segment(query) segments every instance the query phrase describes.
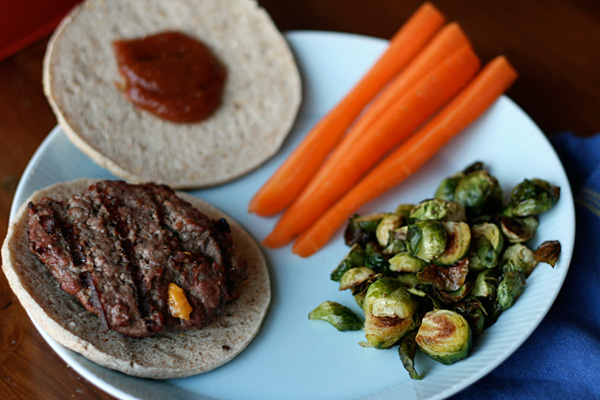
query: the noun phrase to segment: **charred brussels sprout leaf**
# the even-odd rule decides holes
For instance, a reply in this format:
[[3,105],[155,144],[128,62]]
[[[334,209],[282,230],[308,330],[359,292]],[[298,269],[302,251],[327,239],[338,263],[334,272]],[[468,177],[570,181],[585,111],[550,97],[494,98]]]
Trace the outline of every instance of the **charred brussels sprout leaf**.
[[454,310],[460,314],[466,319],[470,326],[473,334],[477,335],[481,334],[485,326],[486,316],[487,313],[482,303],[476,298],[470,297],[454,305]]
[[372,347],[381,348],[389,348],[392,346],[414,327],[414,322],[413,315],[418,307],[418,303],[400,282],[392,278],[384,277],[371,284],[367,290],[363,304],[363,310],[365,314],[365,318],[364,329],[367,342],[361,345]]
[[473,282],[467,281],[459,289],[452,291],[443,290],[435,289],[435,293],[439,299],[448,304],[457,302],[461,300],[471,293],[473,286]]
[[464,285],[469,269],[469,263],[467,257],[450,267],[437,266],[432,264],[426,267],[416,275],[421,283],[425,284],[429,284],[439,290],[452,291],[458,290]]
[[537,264],[532,251],[523,244],[518,243],[507,247],[503,255],[501,263],[501,270],[505,273],[512,271],[517,271],[521,273],[526,277],[529,276]]
[[371,242],[366,245],[365,252],[365,256],[364,265],[378,273],[384,273],[389,272],[389,263],[382,251],[376,243]]
[[504,276],[498,287],[497,296],[497,313],[506,310],[512,306],[519,297],[523,291],[526,283],[525,275],[518,271],[508,271]]
[[502,209],[502,191],[496,178],[490,175],[487,170],[476,170],[465,175],[458,184],[455,191],[455,201],[459,203],[465,208],[467,215],[471,218],[484,214],[494,214],[498,212]]
[[336,302],[330,301],[325,301],[309,313],[308,317],[311,320],[322,320],[328,322],[340,331],[353,331],[362,329],[363,324],[359,317],[348,308]]
[[359,267],[364,265],[365,255],[365,251],[363,247],[356,242],[350,249],[349,251],[337,267],[331,274],[330,278],[334,281],[339,281],[346,271],[352,268]]
[[538,179],[526,179],[514,187],[511,193],[510,200],[510,214],[514,216],[527,216],[536,215],[546,211],[553,207],[559,199],[560,195],[560,189],[544,180]]
[[471,226],[472,243],[469,252],[470,266],[471,270],[480,271],[487,268],[492,268],[498,265],[499,259],[502,253],[504,242],[503,236],[499,227],[492,223],[483,223]]
[[520,218],[521,217],[513,217],[502,216],[499,219],[501,229],[504,235],[510,243],[520,243],[528,241],[534,236],[538,226],[538,221],[536,217],[532,216]]
[[407,335],[405,338],[403,338],[398,349],[399,356],[404,367],[409,374],[410,378],[414,380],[420,380],[424,377],[418,373],[415,368],[414,363],[414,359],[416,354],[417,344],[415,340],[415,333]]
[[428,312],[423,318],[422,322],[415,339],[422,351],[431,358],[443,364],[449,365],[463,359],[467,356],[472,344],[472,334],[471,329],[466,319],[458,313],[450,310],[442,309]]
[[364,285],[368,283],[372,278],[376,276],[374,271],[366,267],[356,267],[348,270],[344,274],[340,280],[340,284],[339,289],[341,291],[351,289],[354,291],[355,288],[359,288]]
[[396,272],[408,272],[415,273],[421,271],[428,263],[416,257],[411,256],[408,252],[403,252],[397,254],[389,259],[389,270]]
[[435,198],[433,199],[426,200],[416,205],[411,211],[408,218],[408,222],[412,224],[418,221],[428,220],[443,221],[466,221],[466,216],[464,208],[458,203]]
[[446,232],[447,241],[446,242],[446,247],[442,253],[432,261],[437,264],[448,265],[452,265],[454,264],[466,256],[469,250],[471,239],[471,231],[469,225],[464,222],[443,222],[443,226]]
[[344,238],[346,245],[351,246],[356,243],[358,243],[364,247],[368,242],[376,240],[376,230],[379,223],[386,213],[375,213],[377,214],[359,215],[355,215],[351,217],[344,233]]
[[548,264],[554,267],[560,255],[561,251],[561,247],[560,242],[556,241],[546,241],[541,244],[534,252],[534,259],[538,262],[543,262]]
[[412,256],[417,257],[425,261],[430,261],[440,255],[446,249],[446,232],[442,224],[439,221],[425,220],[417,222],[413,225],[409,225],[407,235],[407,247],[409,252]]

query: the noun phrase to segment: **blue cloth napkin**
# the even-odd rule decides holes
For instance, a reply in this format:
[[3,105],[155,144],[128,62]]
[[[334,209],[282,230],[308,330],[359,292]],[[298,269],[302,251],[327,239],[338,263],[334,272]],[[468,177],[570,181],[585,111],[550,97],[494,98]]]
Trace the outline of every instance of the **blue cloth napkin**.
[[460,399],[600,399],[600,133],[590,137],[579,137],[570,133],[560,133],[549,138],[562,161],[570,181],[576,206],[576,240],[571,265],[564,284],[554,304],[542,322],[525,343],[507,360],[479,381],[452,397],[453,400]]

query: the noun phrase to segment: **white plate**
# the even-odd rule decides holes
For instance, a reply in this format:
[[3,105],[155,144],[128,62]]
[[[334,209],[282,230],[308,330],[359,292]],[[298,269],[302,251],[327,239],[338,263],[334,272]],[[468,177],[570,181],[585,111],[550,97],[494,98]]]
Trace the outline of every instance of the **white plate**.
[[[563,250],[559,263],[554,269],[542,263],[530,277],[525,291],[515,306],[504,313],[496,324],[477,339],[471,357],[450,367],[438,364],[418,354],[415,367],[427,377],[421,381],[411,381],[399,361],[397,352],[362,348],[357,343],[365,338],[361,332],[338,332],[325,322],[307,320],[307,313],[324,299],[335,300],[354,307],[350,294],[338,292],[336,283],[330,281],[329,274],[347,251],[339,235],[324,249],[306,260],[291,254],[290,247],[265,251],[273,281],[272,305],[260,333],[245,351],[228,364],[203,375],[179,380],[154,381],[135,378],[103,368],[62,347],[41,331],[51,347],[70,365],[92,383],[119,398],[172,399],[208,398],[213,399],[339,399],[358,398],[381,399],[440,399],[455,393],[480,378],[502,362],[520,346],[538,325],[552,304],[560,289],[568,269],[574,242],[574,209],[570,187],[561,163],[544,135],[520,108],[506,97],[502,97],[490,110],[440,152],[421,170],[394,190],[364,207],[361,212],[391,210],[400,202],[416,202],[431,196],[440,179],[478,160],[484,161],[504,187],[510,187],[526,177],[544,178],[561,187],[562,196],[558,205],[542,217],[538,235],[533,239],[534,245],[549,239],[560,240]],[[385,48],[386,41],[348,34],[298,31],[287,34],[304,77],[305,101],[294,130],[280,153],[258,170],[228,185],[194,192],[221,208],[241,223],[259,240],[266,236],[275,223],[275,218],[264,219],[247,213],[247,205],[251,197],[297,144],[308,129],[339,100]],[[11,214],[34,191],[50,184],[83,176],[113,177],[72,146],[60,128],[56,128],[41,145],[28,166],[18,187]]]

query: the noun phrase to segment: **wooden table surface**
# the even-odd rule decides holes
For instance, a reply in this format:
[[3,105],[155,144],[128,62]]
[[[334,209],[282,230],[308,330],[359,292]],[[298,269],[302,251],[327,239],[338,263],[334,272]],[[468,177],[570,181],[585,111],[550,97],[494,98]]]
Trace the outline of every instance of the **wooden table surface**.
[[[599,130],[600,96],[600,4],[597,0],[519,0],[487,1],[439,0],[436,5],[451,20],[458,21],[469,35],[478,54],[486,61],[499,54],[506,54],[521,75],[508,93],[537,123],[546,134],[569,130],[581,135],[591,135]],[[37,147],[56,124],[56,120],[43,94],[41,80],[42,62],[48,38],[44,38],[0,63],[0,239],[6,234],[11,203],[20,176]],[[8,285],[4,275],[0,273],[0,397],[10,399],[108,399],[112,398],[86,381],[64,363],[45,342],[34,327]],[[417,0],[261,0],[280,30],[326,30],[346,32],[389,38],[420,4]]]

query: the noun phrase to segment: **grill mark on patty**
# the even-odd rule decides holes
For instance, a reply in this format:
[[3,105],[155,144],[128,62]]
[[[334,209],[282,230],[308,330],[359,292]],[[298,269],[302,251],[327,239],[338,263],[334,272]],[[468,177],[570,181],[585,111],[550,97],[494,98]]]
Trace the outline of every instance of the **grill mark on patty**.
[[65,241],[67,249],[71,255],[72,260],[74,265],[78,267],[83,266],[86,262],[86,257],[85,252],[79,240],[79,236],[76,228],[72,224],[65,221],[61,221],[60,231]]
[[120,200],[107,194],[106,189],[106,185],[102,188],[98,187],[99,191],[102,190],[100,194],[100,201],[106,210],[108,214],[109,221],[113,223],[119,240],[120,246],[115,246],[121,250],[121,254],[125,261],[126,268],[130,276],[133,283],[136,303],[142,319],[148,316],[150,311],[150,307],[149,302],[146,296],[147,289],[143,281],[143,277],[133,251],[133,245],[131,241],[128,237],[129,232],[129,228],[127,224],[120,215],[118,209],[120,204]]
[[96,313],[100,318],[103,329],[110,329],[111,325],[108,320],[105,313],[103,305],[100,299],[96,285],[91,273],[88,270],[79,275],[80,283],[83,289],[89,293],[88,300],[92,306],[96,308]]

